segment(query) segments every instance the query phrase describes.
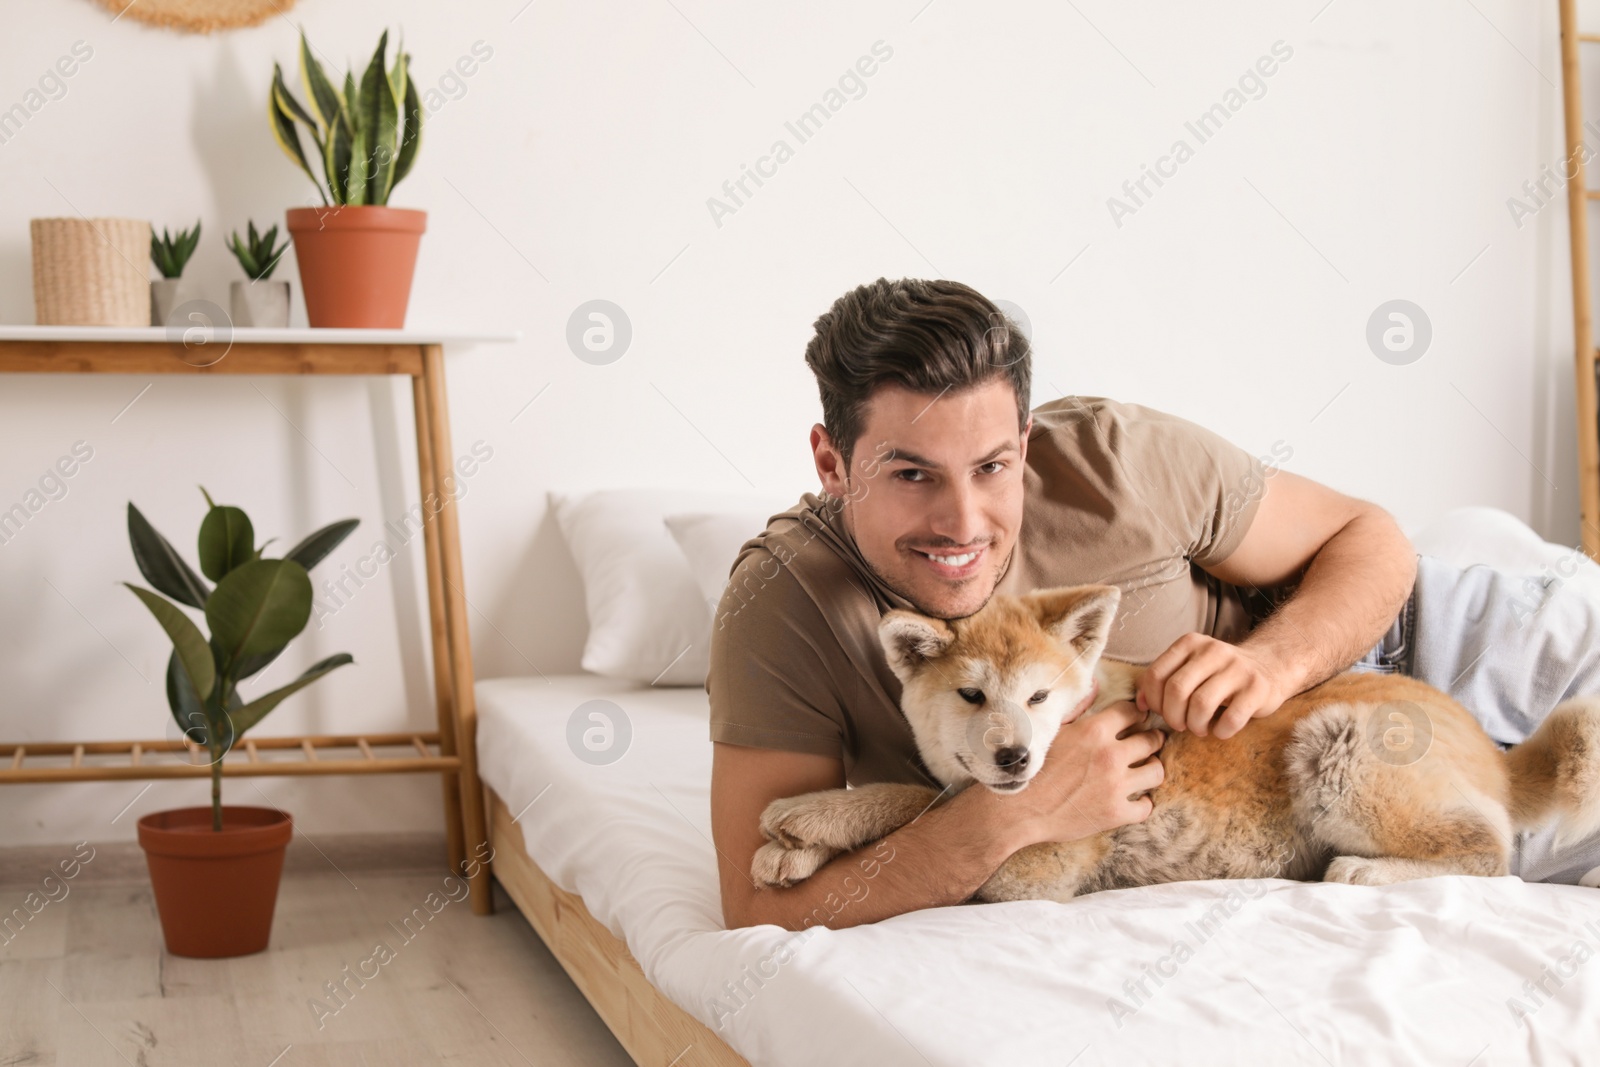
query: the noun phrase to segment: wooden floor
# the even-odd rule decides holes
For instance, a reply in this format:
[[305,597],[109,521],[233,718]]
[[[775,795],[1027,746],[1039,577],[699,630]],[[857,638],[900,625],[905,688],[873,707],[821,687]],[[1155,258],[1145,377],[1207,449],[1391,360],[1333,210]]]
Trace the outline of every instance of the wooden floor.
[[[631,1061],[498,885],[494,917],[474,918],[465,899],[450,902],[442,863],[437,873],[337,870],[329,863],[322,871],[289,870],[283,878],[269,951],[254,956],[209,962],[167,955],[148,882],[135,867],[126,879],[71,882],[23,925],[0,932],[0,1065],[260,1067],[440,1064],[629,1067]],[[0,877],[0,917],[10,914],[41,884],[13,867]],[[324,984],[344,982],[337,999]]]

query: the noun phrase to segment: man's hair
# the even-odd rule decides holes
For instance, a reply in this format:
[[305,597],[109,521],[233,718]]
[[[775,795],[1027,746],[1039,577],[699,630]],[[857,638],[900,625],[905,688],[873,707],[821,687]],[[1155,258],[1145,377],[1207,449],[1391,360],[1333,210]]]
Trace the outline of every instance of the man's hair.
[[848,473],[855,444],[863,432],[864,408],[874,390],[887,381],[933,397],[982,385],[1001,375],[1010,381],[1015,391],[1019,432],[1026,426],[1030,411],[1031,349],[1027,337],[994,303],[972,288],[953,280],[879,279],[842,295],[814,324],[815,334],[805,350],[805,360],[817,379],[826,430],[841,453]]

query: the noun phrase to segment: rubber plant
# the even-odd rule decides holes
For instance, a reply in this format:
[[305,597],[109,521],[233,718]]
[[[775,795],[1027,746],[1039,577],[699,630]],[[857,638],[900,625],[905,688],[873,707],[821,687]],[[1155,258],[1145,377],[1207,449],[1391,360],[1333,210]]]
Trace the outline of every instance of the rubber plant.
[[[243,735],[286,699],[341,666],[354,662],[349,653],[338,653],[316,662],[290,683],[245,701],[237,685],[271,664],[304,629],[310,618],[313,594],[308,571],[338,546],[359,523],[355,518],[333,523],[309,535],[281,558],[264,558],[262,552],[273,539],[254,548],[254,528],[243,509],[215,504],[202,486],[209,509],[200,524],[198,543],[199,575],[130,501],[126,515],[135,563],[154,590],[124,583],[149,609],[174,645],[166,670],[166,689],[170,710],[184,738],[208,749],[211,767],[213,831],[222,831],[221,781],[223,757]],[[185,606],[202,612],[211,633],[208,638],[184,610]]]
[[[331,80],[311,49],[302,28],[299,55],[300,75],[307,102],[304,106],[287,90],[280,65],[276,64],[268,103],[272,128],[281,148],[312,180],[326,205],[386,205],[393,189],[411,170],[420,142],[423,114],[416,88],[409,75],[410,56],[399,45],[393,67],[386,67],[387,29],[383,32],[376,50],[358,85],[353,72],[345,72],[342,90]],[[298,136],[297,123],[307,127],[321,174],[320,180]]]

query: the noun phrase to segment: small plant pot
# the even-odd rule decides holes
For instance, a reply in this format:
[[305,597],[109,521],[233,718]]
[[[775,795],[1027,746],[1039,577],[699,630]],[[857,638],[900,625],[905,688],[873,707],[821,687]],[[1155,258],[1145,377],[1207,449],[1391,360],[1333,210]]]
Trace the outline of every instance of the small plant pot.
[[293,240],[309,323],[311,327],[403,328],[419,245],[427,222],[425,211],[381,206],[338,206],[288,209],[287,228]]
[[138,821],[138,840],[145,851],[167,951],[176,956],[207,958],[235,957],[263,951],[268,945],[285,850],[292,834],[292,821],[286,813],[265,807],[223,806],[223,830],[213,831],[211,806],[167,810],[146,815]]
[[230,313],[235,328],[285,328],[289,326],[290,304],[290,283],[286,281],[232,281],[230,288]]
[[180,277],[158,279],[150,282],[150,326],[167,326],[177,308],[188,302],[199,298],[198,287],[188,280]]

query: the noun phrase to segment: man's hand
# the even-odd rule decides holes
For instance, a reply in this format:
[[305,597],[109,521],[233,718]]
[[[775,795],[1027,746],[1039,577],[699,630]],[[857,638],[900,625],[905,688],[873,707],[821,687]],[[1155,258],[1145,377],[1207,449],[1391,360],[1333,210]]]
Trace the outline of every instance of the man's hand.
[[1152,663],[1137,684],[1136,703],[1141,710],[1155,710],[1175,731],[1190,730],[1200,737],[1212,732],[1220,739],[1232,738],[1251,718],[1272,714],[1291,694],[1265,664],[1247,649],[1195,632],[1182,636]]
[[[1164,767],[1156,756],[1166,737],[1160,730],[1140,730],[1146,715],[1125,700],[1059,728],[1039,772],[1027,788],[1014,797],[995,797],[1008,812],[1014,811],[1029,844],[1044,841],[1073,841],[1148,818],[1154,804],[1146,794],[1164,781]],[[981,786],[973,785],[970,790],[988,792]]]

